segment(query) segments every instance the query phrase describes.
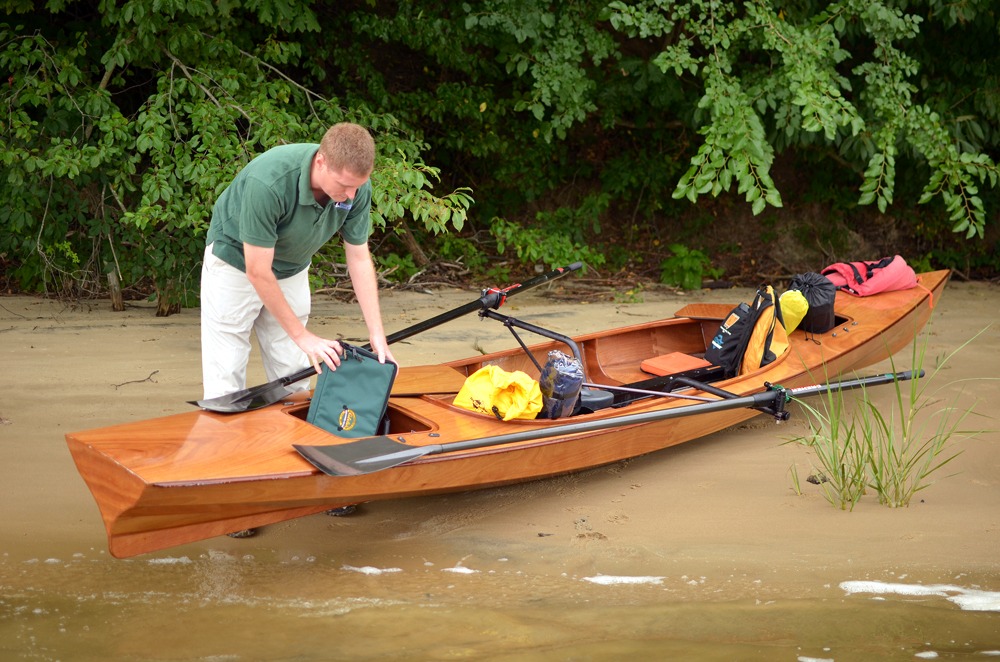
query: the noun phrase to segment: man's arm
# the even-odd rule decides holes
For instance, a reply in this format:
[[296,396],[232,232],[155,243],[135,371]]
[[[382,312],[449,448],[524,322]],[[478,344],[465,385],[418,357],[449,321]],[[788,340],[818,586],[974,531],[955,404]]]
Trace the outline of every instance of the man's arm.
[[320,362],[324,362],[334,371],[340,362],[341,345],[336,341],[324,339],[307,330],[288,303],[272,270],[274,249],[255,246],[244,243],[244,254],[247,277],[266,307],[293,341],[302,349],[317,372],[320,373]]
[[388,347],[382,322],[378,294],[378,283],[368,244],[355,245],[344,242],[346,261],[353,288],[357,297],[369,334],[369,341],[373,351],[379,356],[379,361],[383,363],[387,360],[397,363]]

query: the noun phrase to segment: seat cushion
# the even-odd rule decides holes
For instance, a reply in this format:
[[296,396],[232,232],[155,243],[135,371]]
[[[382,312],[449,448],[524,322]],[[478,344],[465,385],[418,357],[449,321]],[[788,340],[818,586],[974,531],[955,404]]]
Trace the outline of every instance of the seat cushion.
[[643,372],[659,376],[663,376],[700,368],[709,367],[711,363],[702,358],[697,357],[681,352],[673,352],[645,360],[641,363],[640,367]]

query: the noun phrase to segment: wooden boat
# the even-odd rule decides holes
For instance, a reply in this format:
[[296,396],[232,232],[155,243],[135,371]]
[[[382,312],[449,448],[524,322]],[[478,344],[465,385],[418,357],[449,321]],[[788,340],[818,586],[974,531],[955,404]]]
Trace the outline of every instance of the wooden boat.
[[[880,361],[909,345],[928,319],[948,280],[947,270],[921,274],[920,287],[861,298],[838,292],[835,307],[838,325],[826,333],[809,336],[800,330],[789,335],[790,347],[771,364],[742,376],[719,380],[710,367],[684,372],[703,388],[642,372],[643,361],[676,353],[700,358],[732,305],[689,304],[673,318],[573,337],[589,384],[665,393],[653,395],[612,390],[613,403],[602,397],[600,406],[560,420],[504,420],[456,407],[451,403],[468,376],[488,364],[539,376],[534,360],[544,363],[549,350],[568,348],[558,339],[438,365],[402,366],[394,383],[388,407],[389,433],[359,440],[341,438],[305,422],[308,402],[304,395],[242,413],[228,414],[199,410],[150,420],[66,434],[69,449],[100,509],[113,556],[128,557],[361,502],[484,488],[573,472],[656,451],[724,429],[761,413],[745,400],[763,391],[765,382],[793,388],[825,381]],[[295,448],[344,451],[349,475],[328,475]],[[394,446],[421,451],[363,469],[364,454]],[[718,407],[722,392],[740,407]]]

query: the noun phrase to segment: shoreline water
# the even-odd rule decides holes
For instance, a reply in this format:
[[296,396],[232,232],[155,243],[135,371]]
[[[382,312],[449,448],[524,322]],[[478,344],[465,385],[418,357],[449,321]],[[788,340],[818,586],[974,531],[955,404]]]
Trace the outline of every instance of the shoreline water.
[[[3,543],[0,547],[0,632],[22,659],[75,659],[56,643],[50,657],[37,635],[51,628],[55,639],[89,641],[100,631],[127,639],[126,659],[179,659],[224,653],[229,629],[195,635],[177,658],[156,650],[157,636],[122,635],[126,627],[149,626],[158,610],[178,612],[181,624],[202,632],[190,604],[203,603],[220,616],[230,609],[262,627],[244,636],[262,645],[290,620],[340,613],[358,631],[387,634],[397,646],[412,643],[413,659],[468,657],[476,659],[536,659],[518,641],[544,642],[565,658],[611,659],[636,639],[665,652],[681,639],[713,659],[730,659],[727,637],[753,643],[760,628],[781,628],[785,651],[795,637],[778,624],[796,622],[794,604],[820,619],[845,618],[854,608],[875,623],[903,609],[916,641],[923,630],[943,657],[945,629],[967,633],[975,653],[1000,649],[1000,611],[964,611],[948,599],[982,592],[988,605],[1000,586],[1000,444],[995,418],[976,424],[994,430],[955,447],[963,453],[907,508],[890,510],[866,495],[852,513],[832,508],[811,484],[795,495],[789,469],[807,476],[810,460],[805,448],[783,442],[805,428],[799,411],[782,427],[763,417],[678,447],[569,476],[464,494],[365,504],[353,518],[314,516],[276,525],[249,540],[218,538],[122,562],[109,557],[99,514],[65,447],[65,432],[184,411],[201,390],[197,309],[158,319],[148,307],[113,313],[105,301],[73,306],[27,297],[2,297],[0,301],[0,359],[5,368],[0,393],[0,461]],[[939,376],[942,404],[961,391],[981,399],[980,413],[994,418],[1000,399],[998,373],[1000,288],[986,284],[951,282],[928,327],[928,360],[937,361],[993,322],[994,326],[953,357]],[[742,290],[702,292],[686,295],[647,293],[643,303],[555,300],[555,288],[510,299],[506,312],[572,334],[668,316],[689,301],[737,302],[749,296]],[[402,363],[429,363],[513,345],[507,329],[472,316],[393,346]],[[388,292],[382,297],[389,332],[476,298],[474,292],[449,290],[430,294]],[[318,299],[312,325],[354,339],[364,330],[355,306]],[[872,586],[951,586],[946,595],[848,593],[843,582],[875,582]],[[466,647],[435,645],[429,622],[449,624],[465,632]],[[656,630],[656,620],[669,617],[694,629],[692,637]],[[233,643],[234,659],[290,659],[277,651],[259,658]],[[712,622],[700,625],[681,615],[683,604]],[[137,612],[135,619],[110,615],[115,603]],[[634,624],[615,640],[612,620]],[[321,659],[323,637],[313,634],[313,659]],[[860,642],[869,625],[857,620],[852,630]],[[552,624],[528,623],[547,609]],[[728,622],[737,613],[759,630]],[[254,368],[249,383],[267,381]],[[823,658],[822,646],[801,653]],[[305,638],[306,625],[289,626]],[[824,636],[836,648],[832,627]]]

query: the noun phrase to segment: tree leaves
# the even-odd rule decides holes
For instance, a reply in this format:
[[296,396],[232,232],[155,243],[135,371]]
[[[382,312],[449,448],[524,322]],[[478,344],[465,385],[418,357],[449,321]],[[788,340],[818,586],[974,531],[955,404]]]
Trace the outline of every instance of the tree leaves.
[[737,185],[737,192],[744,195],[754,215],[759,215],[769,204],[776,207],[782,206],[781,198],[770,176],[770,170],[773,160],[773,151],[766,137],[763,125],[738,80],[725,74],[722,68],[711,68],[711,79],[706,85],[706,93],[700,105],[711,110],[713,121],[701,130],[706,138],[691,162],[691,167],[681,178],[673,194],[675,199],[685,198],[695,203],[699,195],[710,194],[714,196],[730,190],[734,181]]
[[[533,231],[545,214],[575,233],[590,199],[603,199],[596,224],[624,213],[639,231],[672,204],[697,204],[703,196],[740,195],[756,216],[784,202],[771,174],[776,159],[809,158],[857,184],[856,202],[884,211],[918,200],[964,237],[984,237],[999,174],[992,156],[1000,139],[1000,89],[991,6],[978,0],[958,5],[932,0],[920,11],[883,0],[842,0],[825,4],[735,0],[576,1],[557,5],[529,0],[468,0],[464,3],[318,4],[299,0],[132,0],[99,4],[94,13],[66,21],[72,3],[50,2],[42,14],[16,14],[21,26],[0,25],[0,65],[9,76],[0,89],[3,113],[0,188],[11,209],[0,210],[0,220],[17,229],[0,238],[0,254],[16,255],[34,285],[45,288],[70,252],[81,259],[66,270],[99,272],[112,261],[131,270],[133,282],[149,276],[192,283],[191,267],[199,258],[195,240],[205,228],[213,200],[243,163],[266,148],[283,142],[316,140],[329,123],[347,118],[366,124],[379,136],[376,224],[391,230],[413,221],[431,237],[442,237],[504,213]],[[38,255],[35,246],[56,246],[70,240],[72,249]],[[338,26],[338,38],[319,38],[319,27]],[[26,12],[35,5],[14,2],[11,12]],[[467,182],[477,182],[476,208]]]
[[[372,127],[379,143],[394,146],[381,154],[375,175],[385,207],[374,214],[383,224],[408,214],[436,233],[462,228],[472,198],[464,187],[440,197],[430,192],[438,171],[418,160],[423,144],[404,131],[391,116],[380,116],[361,107],[350,110],[297,82],[273,64],[298,61],[303,51],[293,35],[318,29],[317,19],[306,3],[256,0],[246,3],[258,20],[222,29],[217,13],[229,10],[206,0],[132,0],[119,7],[107,6],[102,17],[107,37],[91,39],[81,30],[76,40],[49,41],[39,32],[22,36],[0,26],[0,63],[18,73],[0,94],[9,110],[10,131],[4,131],[1,192],[16,210],[3,215],[18,220],[15,236],[0,237],[0,254],[9,248],[27,264],[39,263],[20,286],[45,288],[53,275],[71,272],[81,289],[101,280],[106,268],[118,269],[125,288],[151,278],[162,297],[187,302],[198,289],[191,270],[200,262],[204,236],[214,201],[242,165],[267,148],[287,142],[317,142],[330,124],[347,119]],[[271,30],[255,51],[240,47],[262,25]],[[81,272],[78,264],[59,265],[59,255],[84,255],[83,265],[93,271]],[[56,246],[60,237],[76,242],[69,251],[41,251],[42,246]],[[40,247],[34,254],[23,251],[22,235]],[[128,78],[113,72],[128,68]]]

